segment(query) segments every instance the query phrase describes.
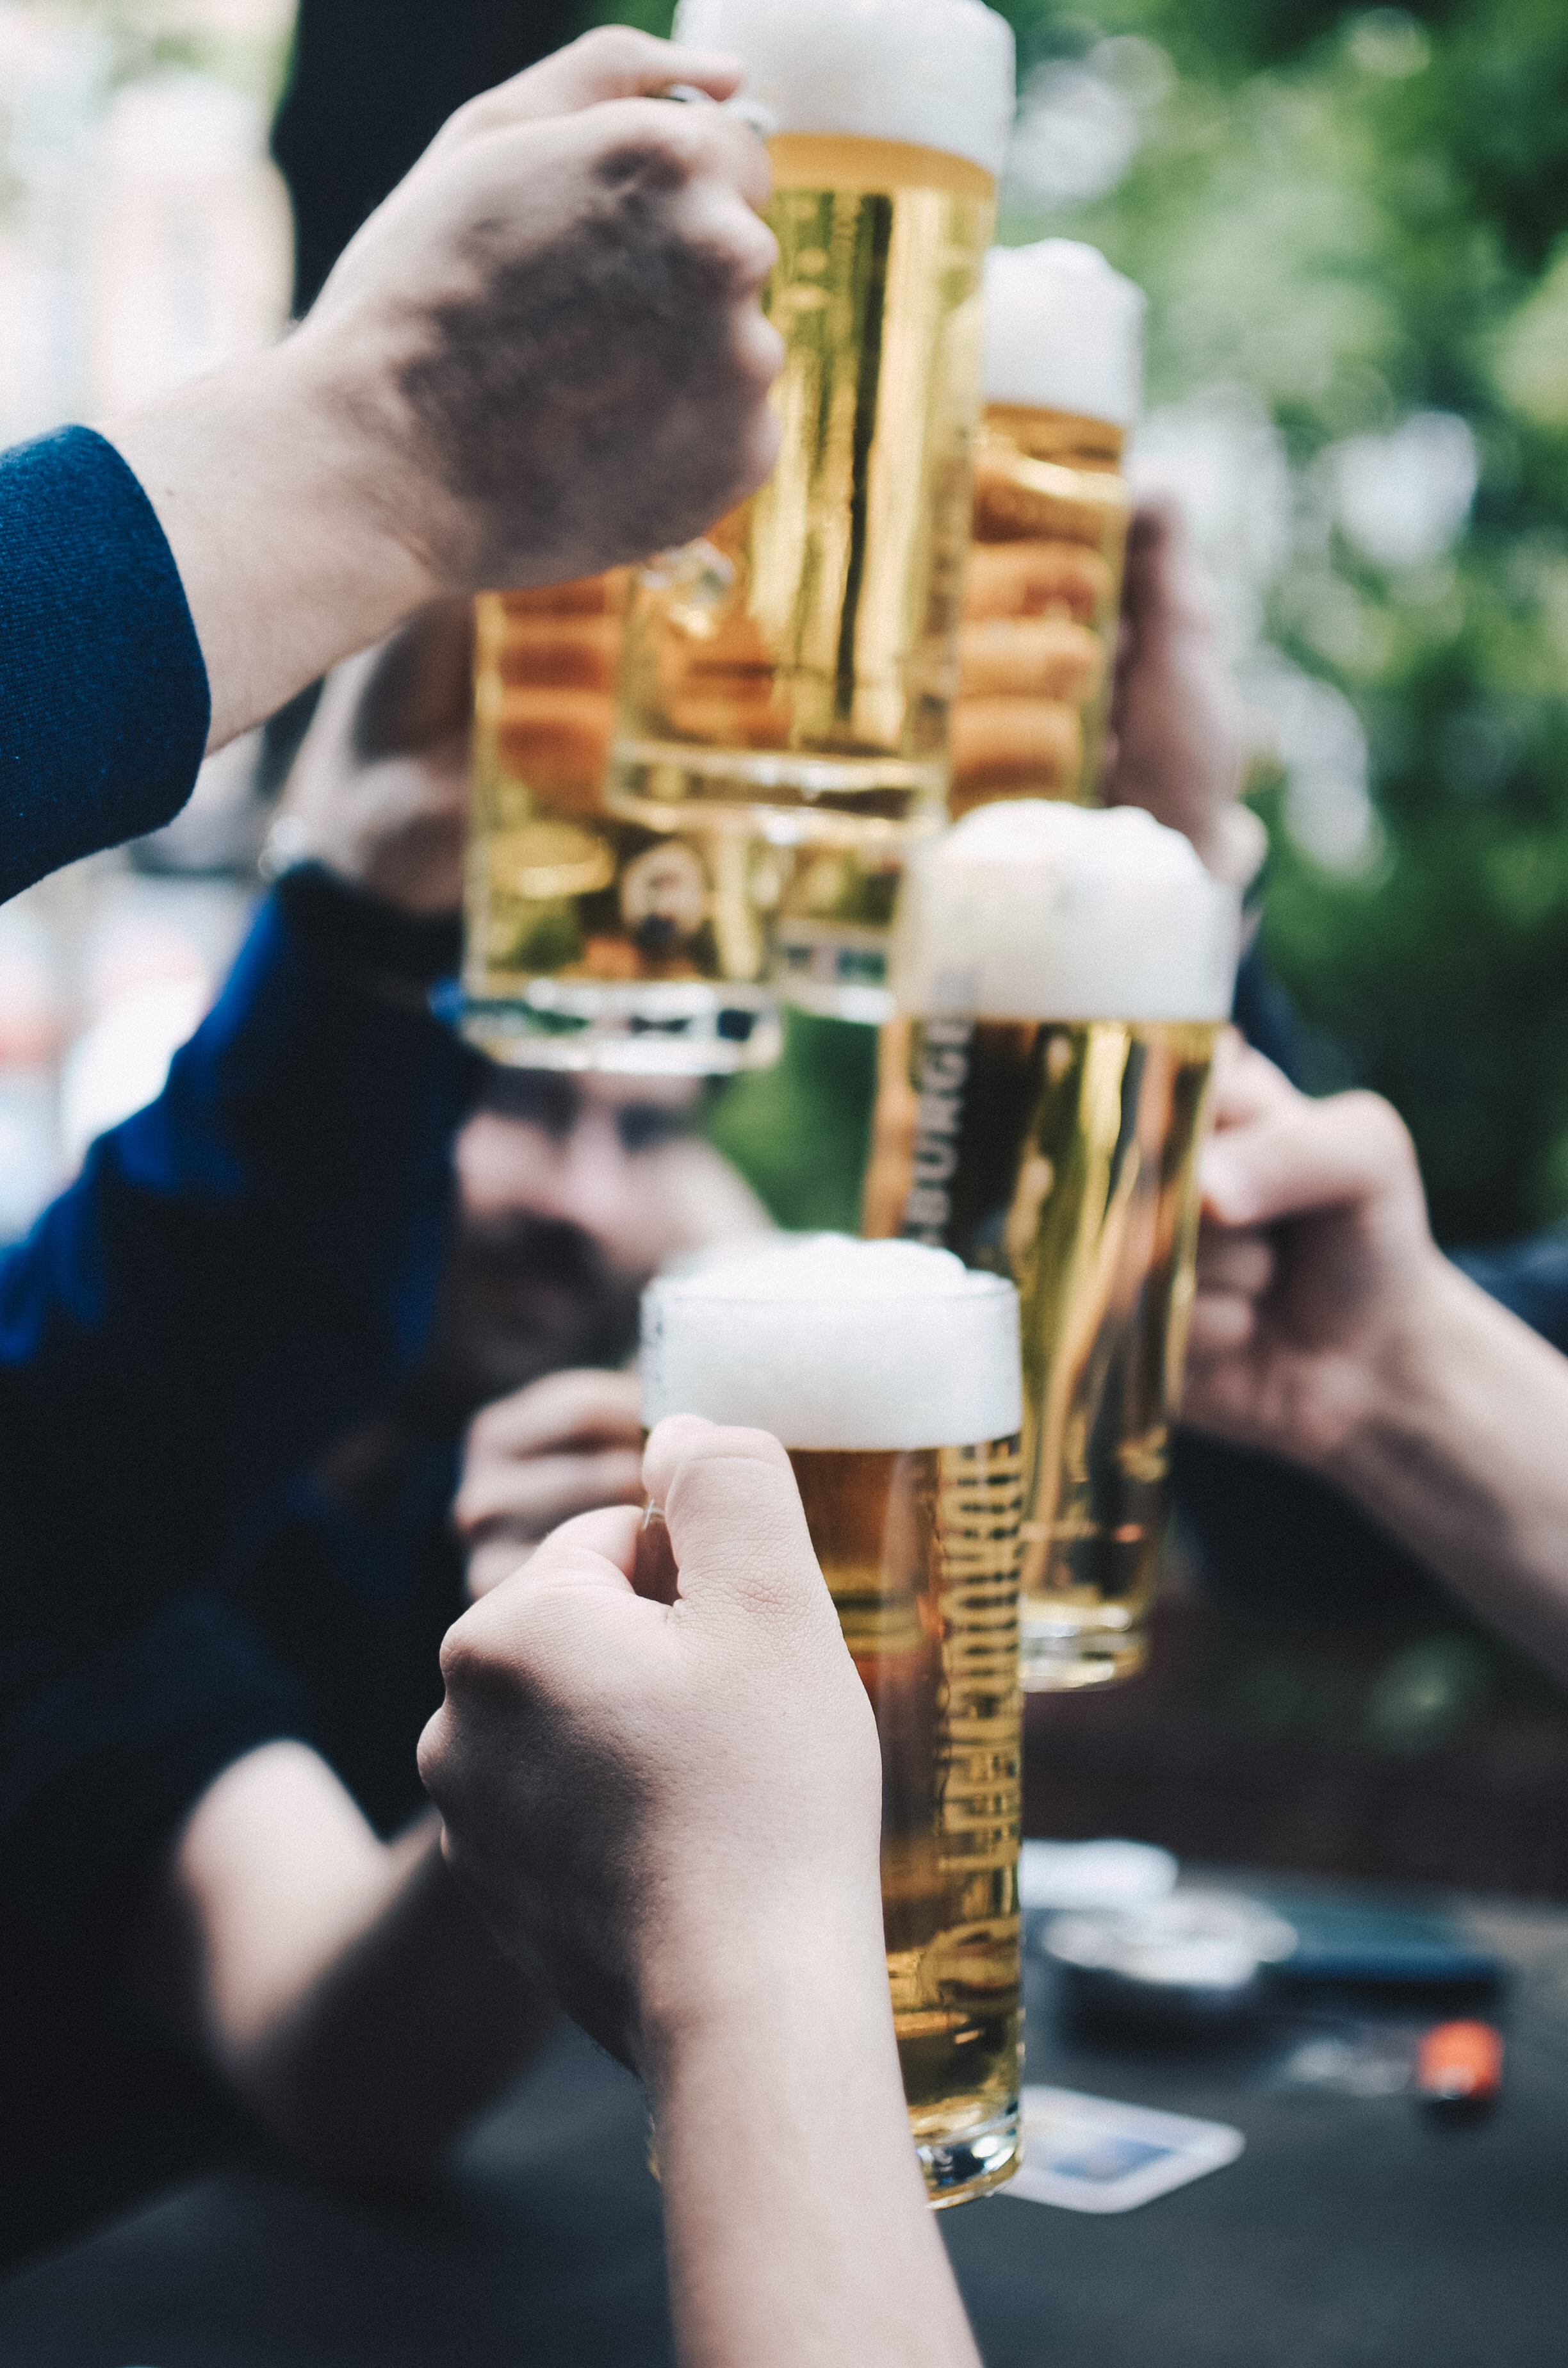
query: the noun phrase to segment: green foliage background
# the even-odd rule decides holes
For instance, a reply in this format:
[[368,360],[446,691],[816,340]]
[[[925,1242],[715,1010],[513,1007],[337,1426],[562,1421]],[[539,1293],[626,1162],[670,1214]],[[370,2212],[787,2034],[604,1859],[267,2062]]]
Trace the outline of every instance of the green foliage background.
[[[1263,629],[1284,655],[1352,700],[1368,735],[1381,848],[1353,873],[1325,869],[1290,837],[1283,783],[1262,779],[1256,793],[1274,846],[1263,927],[1270,959],[1302,1015],[1307,1082],[1319,1090],[1361,1081],[1390,1094],[1415,1132],[1439,1235],[1450,1241],[1506,1237],[1568,1213],[1568,10],[1560,0],[1450,0],[1418,11],[1346,12],[1309,0],[1095,0],[1093,19],[1039,0],[1006,0],[1025,82],[1055,61],[1084,61],[1129,82],[1142,137],[1128,171],[1108,195],[1003,220],[1008,241],[1058,233],[1091,240],[1150,292],[1149,400],[1157,406],[1220,383],[1252,391],[1277,423],[1298,489],[1294,545],[1267,593]],[[1386,434],[1417,409],[1461,414],[1477,438],[1481,477],[1470,525],[1449,554],[1416,568],[1380,568],[1335,526],[1320,495],[1320,456],[1349,436]],[[845,1197],[845,1144],[822,1143],[822,1174],[801,1198],[803,1107],[793,1112],[793,1183],[779,1175],[771,1197],[790,1222],[822,1221]],[[753,1092],[719,1126],[768,1187],[767,1110]],[[614,11],[664,31],[670,11],[654,3]]]

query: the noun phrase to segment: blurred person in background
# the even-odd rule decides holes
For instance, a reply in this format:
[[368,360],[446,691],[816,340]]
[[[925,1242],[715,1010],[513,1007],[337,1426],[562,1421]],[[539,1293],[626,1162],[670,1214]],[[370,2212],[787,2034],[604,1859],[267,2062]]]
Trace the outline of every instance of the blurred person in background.
[[[301,761],[298,814],[316,850],[274,888],[216,1009],[176,1059],[160,1099],[93,1146],[81,1178],[0,1266],[0,1520],[7,1542],[0,1917],[6,2244],[24,2249],[211,2147],[245,2150],[266,2131],[318,2168],[384,2178],[422,2168],[536,2044],[546,2011],[496,1953],[447,1880],[414,1766],[418,1729],[439,1699],[438,1640],[464,1603],[461,1554],[445,1528],[462,1423],[474,1406],[569,1360],[626,1358],[642,1281],[666,1254],[766,1220],[718,1156],[685,1133],[692,1088],[499,1078],[428,1015],[428,985],[454,965],[466,765],[468,610],[461,603],[419,620],[329,688]],[[569,1382],[507,1403],[506,1424],[585,1447],[597,1417]],[[531,1470],[534,1535],[578,1501],[542,1463]],[[593,1502],[633,1493],[636,1454],[594,1474]],[[635,1383],[613,1370],[586,1381],[634,1421]]]
[[642,96],[681,80],[725,97],[739,80],[733,62],[614,28],[588,36],[460,112],[355,237],[301,325],[279,345],[93,430],[71,427],[0,456],[0,893],[7,896],[68,860],[165,824],[188,796],[202,755],[265,719],[328,666],[444,593],[577,576],[692,534],[767,473],[778,434],[766,397],[780,348],[756,302],[775,245],[756,213],[769,188],[766,154],[751,131],[721,110],[653,105]]

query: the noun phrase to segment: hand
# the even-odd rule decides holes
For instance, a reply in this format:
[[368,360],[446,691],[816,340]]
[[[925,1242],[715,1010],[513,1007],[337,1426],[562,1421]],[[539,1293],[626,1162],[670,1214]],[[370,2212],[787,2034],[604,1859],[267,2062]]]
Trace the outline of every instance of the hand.
[[719,110],[655,103],[641,95],[685,80],[723,96],[740,80],[735,62],[606,28],[461,109],[344,254],[295,342],[347,400],[378,397],[399,491],[400,536],[430,564],[439,588],[527,586],[579,577],[690,537],[754,487],[772,464],[778,431],[765,399],[782,350],[756,302],[777,249],[757,212],[770,188],[766,150],[749,127]]
[[314,677],[441,595],[579,577],[690,537],[758,484],[773,462],[778,428],[766,399],[782,348],[756,301],[777,250],[756,212],[770,187],[766,152],[751,130],[719,108],[676,106],[639,95],[681,80],[724,97],[740,78],[735,62],[608,28],[465,108],[349,245],[305,323],[278,347],[110,424],[108,431],[154,505],[181,575],[212,688],[211,748],[263,718]]
[[643,1499],[640,1382],[631,1373],[585,1370],[552,1373],[485,1408],[470,1427],[465,1446],[462,1476],[450,1518],[467,1556],[467,1589],[476,1600],[520,1568],[551,1531],[571,1517],[614,1505],[641,1505]]
[[1409,1362],[1409,1340],[1434,1292],[1441,1293],[1450,1273],[1431,1238],[1415,1156],[1407,1131],[1389,1103],[1368,1092],[1345,1093],[1318,1102],[1300,1094],[1265,1058],[1232,1039],[1223,1046],[1216,1083],[1216,1132],[1202,1158],[1203,1218],[1182,1412],[1184,1423],[1319,1468],[1331,1469]]
[[420,1773],[446,1819],[448,1859],[515,1962],[542,1963],[566,2008],[596,2038],[646,2074],[687,2029],[743,2013],[755,2024],[759,1995],[812,1952],[847,1960],[885,1999],[879,1880],[881,1766],[874,1720],[815,1560],[789,1460],[771,1437],[678,1416],[659,1425],[648,1443],[643,1474],[652,1501],[663,1505],[679,1586],[673,1604],[650,1599],[657,1579],[639,1545],[657,1537],[631,1508],[587,1514],[569,1523],[451,1628],[441,1652],[447,1698],[420,1743]]
[[455,912],[460,905],[470,794],[472,610],[467,600],[437,604],[421,612],[378,647],[343,664],[330,677],[290,774],[288,790],[269,837],[269,848],[290,862],[313,856],[346,879],[413,916],[432,916]]
[[1122,615],[1102,786],[1107,804],[1140,804],[1165,825],[1182,831],[1215,875],[1243,882],[1257,867],[1266,845],[1257,819],[1238,803],[1249,750],[1244,705],[1220,643],[1215,620],[1199,585],[1181,510],[1173,496],[1147,495],[1133,512],[1122,594]]

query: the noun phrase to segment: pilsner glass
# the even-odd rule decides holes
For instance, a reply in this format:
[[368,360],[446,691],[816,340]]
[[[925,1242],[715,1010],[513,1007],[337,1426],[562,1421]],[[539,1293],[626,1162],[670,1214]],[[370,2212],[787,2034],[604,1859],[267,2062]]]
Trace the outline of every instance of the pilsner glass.
[[1003,19],[973,0],[863,0],[851,11],[813,0],[684,0],[676,34],[731,49],[748,65],[747,92],[777,119],[767,219],[780,247],[763,302],[786,347],[774,399],[783,427],[779,460],[768,483],[697,542],[638,573],[630,601],[608,802],[618,814],[656,830],[685,827],[694,816],[740,815],[781,854],[780,899],[772,925],[777,985],[819,1011],[863,1019],[885,983],[887,932],[903,847],[946,818],[949,740],[982,357],[981,274],[994,219],[994,177],[1012,110],[1012,38]]
[[945,1246],[974,1266],[1011,1276],[1020,1292],[1024,1395],[1024,1543],[1021,1563],[1022,1679],[1026,1690],[1065,1690],[1125,1679],[1142,1667],[1167,1505],[1170,1426],[1176,1412],[1196,1258],[1199,1167],[1213,1051],[1233,1001],[1240,899],[1204,871],[1187,841],[1134,808],[1098,813],[1025,800],[979,809],[913,864],[901,916],[897,987],[905,1016],[884,1029],[862,1229]]
[[718,825],[657,832],[611,816],[603,792],[620,651],[627,570],[539,590],[482,595],[476,604],[473,795],[465,896],[463,1032],[492,1057],[513,1064],[630,1072],[722,1073],[771,1063],[781,1043],[774,1001],[764,986],[767,916],[778,896],[778,859],[754,832]]
[[887,1961],[911,2126],[933,2204],[955,2203],[998,2186],[1018,2168],[1021,2009],[1018,1900],[1020,1719],[1017,1612],[1020,1497],[1017,1301],[1010,1285],[923,1247],[822,1235],[725,1253],[694,1271],[655,1281],[643,1299],[644,1420],[682,1411],[771,1430],[789,1450],[814,1547],[876,1714],[883,1762],[881,1872]]
[[973,535],[967,576],[959,696],[953,720],[953,814],[1002,796],[1057,797],[1095,803],[1114,658],[1131,501],[1120,471],[1125,432],[1137,416],[1141,394],[1142,294],[1089,246],[1053,239],[1028,247],[994,250],[986,262],[986,412],[976,454]]

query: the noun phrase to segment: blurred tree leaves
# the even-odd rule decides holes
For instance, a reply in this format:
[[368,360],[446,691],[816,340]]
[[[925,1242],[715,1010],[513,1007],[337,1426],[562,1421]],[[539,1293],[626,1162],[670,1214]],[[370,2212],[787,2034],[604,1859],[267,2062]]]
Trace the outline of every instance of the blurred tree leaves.
[[[1106,193],[1033,205],[1014,189],[1006,237],[1058,233],[1090,239],[1150,290],[1150,402],[1176,404],[1204,386],[1250,391],[1276,426],[1294,484],[1287,547],[1260,586],[1260,633],[1294,666],[1345,694],[1364,729],[1378,830],[1358,866],[1320,862],[1286,825],[1291,796],[1278,784],[1259,798],[1274,839],[1265,942],[1304,1016],[1312,1084],[1370,1083],[1392,1094],[1415,1131],[1439,1233],[1448,1240],[1507,1235],[1568,1212],[1568,15],[1556,0],[1471,0],[1422,11],[1340,12],[1294,0],[1096,0],[1094,23],[1014,0],[1026,95],[1063,59],[1115,77],[1121,50],[1151,44],[1170,62],[1164,90],[1142,112],[1131,166]],[[1425,450],[1441,457],[1443,423],[1468,422],[1478,475],[1471,520],[1450,546],[1401,553],[1392,471],[1416,455],[1426,421]]]

